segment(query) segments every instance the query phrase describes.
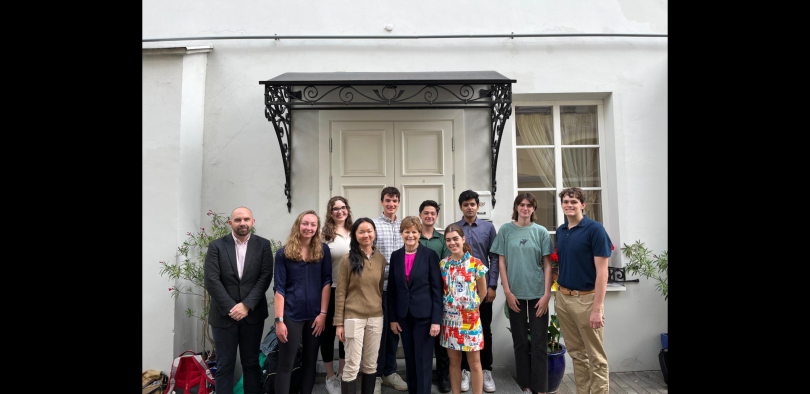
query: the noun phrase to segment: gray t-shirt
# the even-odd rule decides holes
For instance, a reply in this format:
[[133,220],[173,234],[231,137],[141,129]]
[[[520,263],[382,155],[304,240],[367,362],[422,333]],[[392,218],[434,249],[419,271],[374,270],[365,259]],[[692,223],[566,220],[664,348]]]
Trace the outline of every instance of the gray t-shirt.
[[535,223],[525,227],[520,227],[511,222],[502,225],[493,243],[490,252],[505,256],[508,284],[510,290],[516,298],[526,300],[542,298],[545,290],[545,280],[543,268],[543,257],[553,253],[553,247],[550,235],[546,228]]

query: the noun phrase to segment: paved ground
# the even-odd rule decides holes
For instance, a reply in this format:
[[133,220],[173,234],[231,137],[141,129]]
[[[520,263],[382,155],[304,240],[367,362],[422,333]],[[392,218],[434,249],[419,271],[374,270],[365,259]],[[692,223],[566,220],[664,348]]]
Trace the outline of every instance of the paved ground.
[[[610,392],[618,394],[637,394],[668,393],[668,386],[664,383],[661,371],[642,371],[636,372],[610,373]],[[515,381],[509,370],[505,367],[493,367],[492,375],[496,385],[496,393],[511,394],[522,394],[522,391]],[[566,374],[556,394],[577,394],[573,374]],[[325,373],[318,373],[315,386],[312,394],[328,394],[324,385]],[[407,394],[407,391],[400,392],[389,386],[382,385],[382,394]],[[405,367],[403,359],[398,359],[398,373],[405,380]],[[431,387],[431,394],[440,394],[435,381]],[[471,389],[464,394],[472,394]],[[358,394],[360,389],[358,384]]]

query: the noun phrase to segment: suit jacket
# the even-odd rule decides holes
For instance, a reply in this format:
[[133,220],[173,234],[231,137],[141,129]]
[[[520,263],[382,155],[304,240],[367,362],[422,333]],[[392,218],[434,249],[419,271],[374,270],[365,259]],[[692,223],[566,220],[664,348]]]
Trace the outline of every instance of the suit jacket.
[[405,267],[405,247],[401,248],[393,252],[390,260],[387,296],[389,318],[389,322],[396,322],[407,316],[409,311],[415,318],[431,318],[431,324],[441,324],[442,312],[443,285],[438,256],[433,250],[419,244],[410,274],[410,281],[406,280]]
[[262,323],[269,315],[265,293],[269,288],[273,275],[273,259],[270,241],[255,234],[251,234],[248,242],[243,270],[243,275],[240,280],[238,273],[236,251],[233,233],[212,241],[209,245],[205,261],[204,276],[206,289],[211,297],[208,321],[213,327],[226,328],[237,322],[228,315],[230,310],[240,302],[246,305],[249,309],[248,314],[245,319],[250,324]]

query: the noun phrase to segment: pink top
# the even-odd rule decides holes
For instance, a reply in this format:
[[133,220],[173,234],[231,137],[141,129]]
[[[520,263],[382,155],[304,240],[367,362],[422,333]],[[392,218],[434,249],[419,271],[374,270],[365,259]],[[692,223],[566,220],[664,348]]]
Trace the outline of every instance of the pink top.
[[406,252],[405,257],[405,264],[406,280],[409,284],[409,277],[415,257],[415,253],[413,254],[407,254]]

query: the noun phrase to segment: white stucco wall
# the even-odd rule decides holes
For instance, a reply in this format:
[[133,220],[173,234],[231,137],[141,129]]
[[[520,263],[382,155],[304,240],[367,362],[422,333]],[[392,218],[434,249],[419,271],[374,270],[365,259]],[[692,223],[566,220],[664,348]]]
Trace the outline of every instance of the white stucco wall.
[[[527,38],[387,40],[231,40],[143,43],[145,48],[191,45],[213,45],[215,50],[207,55],[201,185],[197,222],[209,208],[224,213],[242,204],[253,209],[259,235],[284,240],[296,215],[305,209],[320,209],[318,175],[318,111],[296,111],[293,120],[293,155],[292,214],[287,213],[281,157],[273,126],[264,117],[263,86],[257,83],[285,72],[434,71],[494,70],[517,81],[512,90],[517,94],[537,94],[602,92],[605,96],[605,112],[611,156],[607,167],[615,187],[609,191],[611,216],[618,221],[622,243],[640,239],[657,252],[668,247],[667,109],[667,38],[592,38]],[[143,3],[143,38],[233,35],[393,35],[540,33],[668,33],[667,3],[636,0],[610,1],[415,1],[399,3],[359,1],[243,2],[238,5],[213,1],[186,1],[165,2],[148,0]],[[167,354],[170,328],[152,316],[151,309],[162,310],[167,286],[152,274],[150,265],[173,255],[175,234],[166,228],[165,218],[178,216],[164,199],[179,199],[177,186],[168,187],[178,170],[170,157],[180,149],[175,137],[168,137],[179,120],[178,92],[160,82],[177,67],[144,58],[144,331],[151,339],[144,342],[143,356],[145,368],[165,369],[176,354]],[[667,331],[667,304],[644,277],[639,284],[627,284],[627,291],[607,294],[605,340],[611,371],[658,369],[659,333]],[[498,202],[493,212],[496,228],[510,219],[513,194],[511,125],[506,126],[498,168]],[[466,111],[467,155],[477,149],[488,156],[488,135],[472,130],[488,130],[489,115],[483,111]],[[495,364],[513,366],[512,343],[503,313],[495,313]],[[474,190],[489,190],[489,163],[468,160],[467,183]],[[504,298],[499,287],[495,308],[500,312]],[[156,337],[161,346],[146,348]],[[161,109],[147,106],[160,99]],[[388,23],[395,25],[391,33],[383,29]]]

